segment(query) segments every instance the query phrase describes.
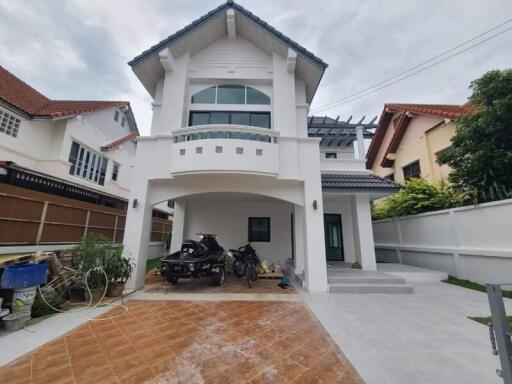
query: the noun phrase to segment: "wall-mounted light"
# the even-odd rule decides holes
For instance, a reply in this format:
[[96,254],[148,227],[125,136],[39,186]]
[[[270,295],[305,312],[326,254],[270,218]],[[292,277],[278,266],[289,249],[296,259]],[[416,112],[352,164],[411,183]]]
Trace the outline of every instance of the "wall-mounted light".
[[134,199],[132,203],[132,207],[135,208],[137,208],[138,204],[138,200],[136,199]]
[[317,200],[313,200],[313,206],[314,210],[317,210],[318,204],[317,205]]

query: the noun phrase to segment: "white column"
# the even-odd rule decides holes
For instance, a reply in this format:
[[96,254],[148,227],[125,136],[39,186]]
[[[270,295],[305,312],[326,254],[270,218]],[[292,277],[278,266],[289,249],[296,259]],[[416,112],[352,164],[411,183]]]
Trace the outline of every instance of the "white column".
[[305,266],[304,243],[304,207],[294,205],[294,238],[295,260],[295,274],[300,275],[304,273]]
[[[128,205],[123,243],[125,255],[135,264],[134,270],[131,277],[127,283],[127,288],[134,289],[139,289],[144,287],[145,271],[150,233],[152,207],[149,203],[150,187],[148,180],[141,180],[140,183],[132,184],[132,188]],[[134,200],[138,201],[134,208]]]
[[356,129],[357,146],[358,150],[358,159],[363,160],[365,159],[364,137],[364,128],[361,126],[357,126]]
[[186,202],[181,202],[175,201],[174,206],[173,224],[172,228],[171,247],[171,253],[179,251],[183,242],[184,238],[184,230],[186,207]]
[[311,180],[306,180],[304,184],[304,196],[305,200],[304,215],[305,243],[305,274],[306,286],[310,292],[325,292],[328,290],[327,279],[327,271],[324,230],[323,209],[322,193],[321,189],[320,174],[315,177],[311,177]]
[[353,213],[355,218],[354,222],[357,235],[356,242],[358,243],[356,247],[360,252],[360,260],[363,270],[376,270],[376,260],[374,242],[372,225],[370,207],[370,200],[368,194],[356,194],[353,199],[354,207]]

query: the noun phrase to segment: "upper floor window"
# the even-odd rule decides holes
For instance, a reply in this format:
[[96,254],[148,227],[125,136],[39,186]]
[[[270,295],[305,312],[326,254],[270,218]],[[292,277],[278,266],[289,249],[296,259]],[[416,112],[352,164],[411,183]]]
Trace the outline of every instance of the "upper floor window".
[[270,97],[258,90],[249,86],[239,85],[228,85],[218,85],[204,89],[194,94],[191,99],[191,104],[242,104],[265,105],[270,105]]
[[69,159],[71,165],[69,173],[72,175],[79,177],[100,185],[104,185],[108,159],[76,142],[73,142],[71,148]]
[[124,116],[123,116],[121,120],[121,126],[124,127],[125,123],[126,120]]
[[120,165],[118,163],[114,162],[112,172],[112,181],[117,181],[118,179]]
[[13,115],[1,110],[0,111],[0,132],[4,133],[15,138],[17,137],[19,130],[21,120],[17,118]]
[[215,124],[225,124],[244,125],[265,128],[270,128],[270,112],[241,112],[219,111],[190,111],[189,126]]
[[410,178],[420,177],[421,173],[421,170],[419,160],[416,161],[404,167],[403,168],[404,179],[407,180],[412,179]]
[[325,158],[328,159],[336,159],[337,157],[337,153],[335,152],[329,152],[325,153]]
[[120,111],[116,110],[114,116],[114,121],[117,122],[119,118],[119,112]]

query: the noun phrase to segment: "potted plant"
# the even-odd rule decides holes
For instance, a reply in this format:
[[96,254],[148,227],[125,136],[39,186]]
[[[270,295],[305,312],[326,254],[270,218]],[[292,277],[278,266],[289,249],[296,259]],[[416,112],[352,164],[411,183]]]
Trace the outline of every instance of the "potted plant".
[[92,303],[98,302],[103,294],[107,283],[104,273],[102,271],[105,267],[105,261],[108,251],[108,239],[101,235],[90,233],[83,238],[82,242],[77,245],[73,250],[72,266],[79,271],[80,280],[87,284],[89,288],[91,296],[89,296],[89,291],[85,289],[86,300],[90,303],[92,295]]
[[121,246],[111,247],[111,248],[105,260],[105,265],[104,269],[108,277],[107,297],[116,297],[120,296],[124,289],[126,282],[130,277],[133,271],[133,265],[128,259],[123,256],[123,249]]

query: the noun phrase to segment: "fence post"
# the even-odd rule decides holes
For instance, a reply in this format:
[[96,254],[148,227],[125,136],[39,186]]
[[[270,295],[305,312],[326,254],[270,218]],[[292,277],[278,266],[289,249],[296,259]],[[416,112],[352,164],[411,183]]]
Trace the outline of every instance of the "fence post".
[[115,218],[114,230],[113,235],[112,243],[114,244],[116,239],[116,235],[118,222],[118,215],[116,215]]
[[36,245],[39,245],[42,235],[44,227],[48,205],[48,201],[45,201],[42,209],[40,221],[36,237]]
[[398,238],[399,247],[397,248],[396,249],[396,253],[398,258],[399,264],[402,264],[402,256],[400,247],[402,243],[402,233],[400,219],[395,217],[393,220],[394,220],[396,226]]
[[83,237],[85,237],[87,235],[89,223],[90,215],[90,210],[87,210],[85,225],[84,230]]

